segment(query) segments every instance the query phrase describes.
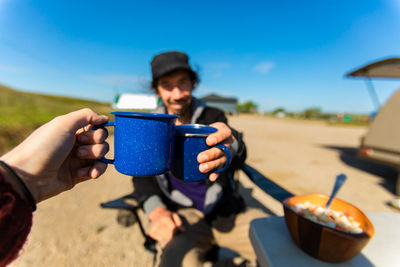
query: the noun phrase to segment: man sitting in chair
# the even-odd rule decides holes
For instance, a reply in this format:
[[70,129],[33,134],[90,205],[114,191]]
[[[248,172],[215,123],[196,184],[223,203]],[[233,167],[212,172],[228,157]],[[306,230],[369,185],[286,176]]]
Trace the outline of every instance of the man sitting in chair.
[[[249,239],[249,223],[253,219],[265,216],[260,210],[246,208],[243,200],[234,189],[232,177],[234,170],[240,168],[246,157],[246,148],[240,133],[229,127],[224,112],[216,108],[208,107],[201,101],[192,96],[192,92],[199,81],[198,75],[190,66],[188,56],[182,52],[172,51],[156,55],[151,62],[152,78],[152,87],[163,102],[154,112],[179,115],[176,121],[176,125],[187,124],[203,124],[215,127],[218,131],[207,137],[206,141],[209,146],[221,143],[230,147],[232,158],[230,166],[226,172],[218,173],[211,173],[208,180],[196,182],[185,182],[176,178],[169,172],[165,174],[153,177],[133,177],[134,190],[134,196],[141,204],[150,221],[149,236],[158,241],[157,266],[202,266],[207,252],[213,245],[228,248],[238,253],[250,262],[255,263],[256,258]],[[217,148],[212,148],[199,154],[198,159],[200,172],[205,173],[221,168],[227,161],[224,152]]]

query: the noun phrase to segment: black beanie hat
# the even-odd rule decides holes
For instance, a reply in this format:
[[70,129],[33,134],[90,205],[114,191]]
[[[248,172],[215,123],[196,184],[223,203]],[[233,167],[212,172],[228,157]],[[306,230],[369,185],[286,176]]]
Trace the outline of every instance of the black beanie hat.
[[170,52],[165,52],[157,55],[152,59],[151,64],[152,75],[153,81],[166,74],[175,70],[181,69],[186,70],[193,73],[194,72],[189,64],[189,57],[185,53],[177,51],[168,51]]

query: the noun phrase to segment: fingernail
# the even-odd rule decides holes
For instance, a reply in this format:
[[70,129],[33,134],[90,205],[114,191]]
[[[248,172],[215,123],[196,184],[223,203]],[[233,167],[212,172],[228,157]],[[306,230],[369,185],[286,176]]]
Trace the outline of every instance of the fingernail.
[[90,175],[92,179],[97,179],[99,176],[99,171],[97,169],[93,169],[95,170],[92,170]]
[[199,157],[199,158],[201,162],[209,161],[208,160],[208,156],[205,154],[204,154]]
[[211,143],[213,145],[217,143],[217,141],[215,137],[211,137],[209,140]]
[[199,168],[201,172],[206,172],[208,169],[208,164],[204,163],[206,164],[200,164]]
[[108,116],[104,115],[101,115],[101,119],[104,120],[108,120]]
[[214,182],[216,179],[215,175],[211,174],[210,173],[209,180],[212,182]]
[[101,113],[99,117],[96,117],[98,118],[94,121],[98,122],[96,121],[101,121],[105,119],[108,119],[108,116],[102,114]]

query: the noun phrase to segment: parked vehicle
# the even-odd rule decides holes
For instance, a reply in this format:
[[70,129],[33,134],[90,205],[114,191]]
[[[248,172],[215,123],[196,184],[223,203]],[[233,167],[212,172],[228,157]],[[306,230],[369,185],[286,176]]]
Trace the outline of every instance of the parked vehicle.
[[[377,96],[371,82],[371,78],[400,79],[400,58],[388,58],[364,66],[347,74],[346,77],[361,77],[366,79],[368,89],[377,109],[377,113],[370,125],[366,134],[361,141],[358,156],[362,158],[392,166],[396,167],[400,171],[400,126],[399,120],[400,116],[400,88],[394,93],[384,105],[380,106]],[[398,174],[396,189],[396,194],[400,196],[400,172]]]

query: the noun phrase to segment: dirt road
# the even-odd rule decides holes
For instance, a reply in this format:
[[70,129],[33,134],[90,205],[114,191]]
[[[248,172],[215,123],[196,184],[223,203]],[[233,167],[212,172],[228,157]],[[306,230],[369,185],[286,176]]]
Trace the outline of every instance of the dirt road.
[[[230,125],[243,132],[248,149],[247,163],[284,189],[294,194],[317,193],[330,193],[336,173],[342,172],[348,174],[348,179],[336,197],[354,204],[364,211],[384,211],[393,210],[385,203],[394,197],[394,191],[396,172],[391,168],[357,159],[354,154],[361,136],[366,132],[366,128],[330,126],[322,122],[297,121],[264,117],[244,116],[229,117]],[[136,225],[126,229],[115,222],[116,211],[101,209],[98,204],[132,192],[131,178],[118,173],[111,165],[106,173],[101,179],[78,185],[75,189],[39,204],[34,216],[33,228],[22,255],[10,266],[151,266],[152,255],[144,250],[142,245],[144,241]],[[241,191],[264,205],[275,215],[283,215],[280,203],[254,186],[241,173],[240,178],[243,184]]]

